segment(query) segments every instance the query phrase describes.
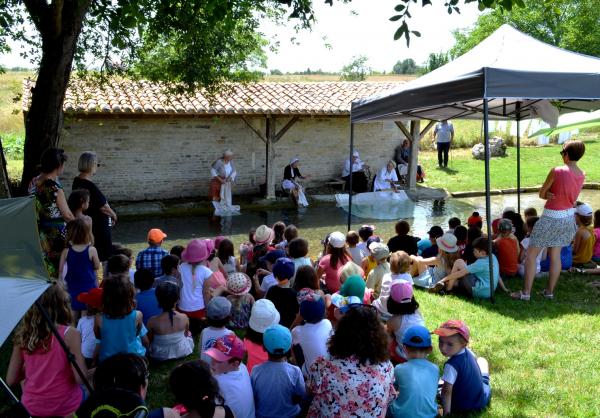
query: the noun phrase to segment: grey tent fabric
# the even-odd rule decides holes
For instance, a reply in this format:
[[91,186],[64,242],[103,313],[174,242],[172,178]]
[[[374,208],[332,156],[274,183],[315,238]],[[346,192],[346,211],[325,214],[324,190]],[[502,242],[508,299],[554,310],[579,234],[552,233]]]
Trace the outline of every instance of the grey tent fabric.
[[352,103],[351,119],[352,123],[382,120],[406,120],[423,119],[436,120],[460,118],[465,119],[480,119],[483,111],[483,100],[488,99],[489,119],[514,119],[519,101],[521,119],[532,117],[531,106],[538,101],[546,99],[555,101],[561,113],[600,109],[600,59],[561,49],[535,39],[507,25],[504,25],[470,51],[447,64],[390,92],[358,100]]
[[49,279],[44,263],[38,234],[35,210],[35,198],[31,197],[7,199],[0,200],[0,253],[0,345],[2,345],[15,326],[30,307],[47,288]]

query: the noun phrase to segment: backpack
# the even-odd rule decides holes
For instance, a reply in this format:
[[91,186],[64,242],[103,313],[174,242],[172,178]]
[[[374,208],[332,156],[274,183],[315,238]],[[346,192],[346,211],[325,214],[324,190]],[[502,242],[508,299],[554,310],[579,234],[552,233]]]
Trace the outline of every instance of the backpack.
[[78,418],[147,418],[149,411],[142,398],[137,394],[128,390],[118,389],[108,389],[110,390],[97,391],[92,394],[83,403],[76,412],[75,417]]

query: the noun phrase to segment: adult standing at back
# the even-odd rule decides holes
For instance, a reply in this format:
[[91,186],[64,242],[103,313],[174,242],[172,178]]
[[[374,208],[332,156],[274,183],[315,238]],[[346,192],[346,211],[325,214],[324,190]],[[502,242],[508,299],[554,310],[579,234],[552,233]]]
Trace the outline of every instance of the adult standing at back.
[[454,128],[451,122],[448,122],[448,120],[443,120],[436,125],[433,135],[435,140],[437,144],[438,160],[438,164],[440,168],[446,168],[448,164],[448,158],[450,147],[454,137]]
[[89,190],[90,198],[89,207],[84,213],[92,218],[92,230],[94,238],[94,245],[98,252],[98,257],[101,262],[105,262],[112,254],[112,244],[111,225],[115,224],[117,220],[117,215],[110,206],[106,198],[92,180],[92,178],[96,173],[98,165],[97,156],[95,152],[85,151],[79,157],[78,165],[79,175],[73,179],[72,190],[83,189]]
[[571,243],[577,230],[574,207],[585,179],[585,173],[576,165],[585,152],[585,144],[580,141],[570,141],[565,144],[560,152],[564,165],[551,169],[539,193],[540,198],[547,200],[542,215],[532,230],[525,260],[525,275],[523,289],[510,295],[515,299],[529,301],[534,277],[536,273],[537,257],[544,248],[548,248],[548,254],[550,258],[550,267],[548,285],[541,295],[547,299],[553,299],[553,292],[558,280],[561,270],[561,248]]
[[71,221],[74,217],[68,206],[62,186],[58,178],[63,172],[67,157],[62,149],[50,148],[43,152],[41,159],[41,174],[31,180],[28,189],[29,194],[35,196],[37,217],[40,242],[47,270],[51,277],[57,278],[60,258],[62,251],[66,246],[66,222]]

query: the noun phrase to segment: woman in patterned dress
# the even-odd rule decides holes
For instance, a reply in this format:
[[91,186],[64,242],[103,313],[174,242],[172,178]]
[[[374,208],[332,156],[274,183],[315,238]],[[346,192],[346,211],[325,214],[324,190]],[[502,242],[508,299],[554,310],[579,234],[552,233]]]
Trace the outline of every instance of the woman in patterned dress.
[[375,308],[369,305],[358,304],[350,306],[339,322],[335,333],[328,342],[329,357],[319,357],[311,366],[307,382],[307,387],[314,397],[309,410],[308,417],[385,417],[388,405],[395,397],[393,364],[389,361],[388,336]]
[[58,278],[58,268],[61,252],[66,246],[66,222],[73,220],[74,216],[68,207],[64,191],[58,177],[62,175],[67,157],[62,149],[49,148],[41,155],[41,173],[30,182],[28,190],[30,195],[35,196],[38,227],[41,247],[48,272],[51,277]]

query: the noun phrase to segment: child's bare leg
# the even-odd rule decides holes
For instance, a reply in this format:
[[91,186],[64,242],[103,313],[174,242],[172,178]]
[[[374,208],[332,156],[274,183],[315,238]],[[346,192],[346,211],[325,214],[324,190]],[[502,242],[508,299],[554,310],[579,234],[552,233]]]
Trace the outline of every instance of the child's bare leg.
[[502,277],[499,277],[499,285],[503,291],[507,292],[511,292],[510,291],[505,285],[503,281]]

